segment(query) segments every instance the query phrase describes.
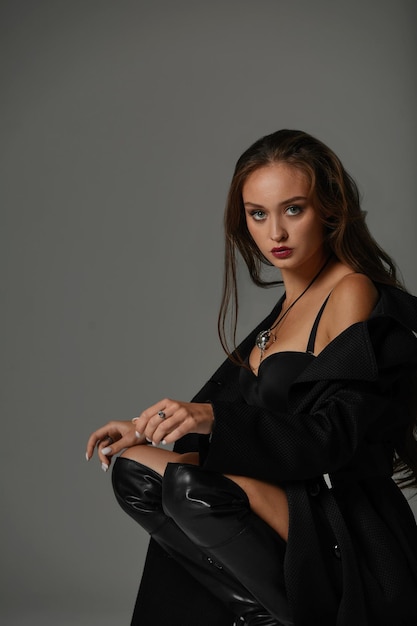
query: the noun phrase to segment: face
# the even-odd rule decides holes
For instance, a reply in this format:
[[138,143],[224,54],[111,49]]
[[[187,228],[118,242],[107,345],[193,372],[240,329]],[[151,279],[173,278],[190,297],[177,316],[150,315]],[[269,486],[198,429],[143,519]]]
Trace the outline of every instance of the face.
[[325,255],[324,244],[324,227],[308,198],[310,186],[307,178],[300,170],[282,163],[275,163],[260,168],[249,175],[244,184],[242,194],[245,210],[247,227],[255,243],[265,258],[278,268],[285,270],[306,268],[307,272],[322,262]]

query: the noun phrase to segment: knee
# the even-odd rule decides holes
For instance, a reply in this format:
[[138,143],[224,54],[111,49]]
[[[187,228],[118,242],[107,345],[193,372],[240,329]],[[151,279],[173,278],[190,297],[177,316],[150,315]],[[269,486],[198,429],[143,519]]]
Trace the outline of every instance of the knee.
[[168,463],[162,481],[162,504],[164,512],[177,522],[182,520],[186,521],[188,517],[187,510],[190,506],[188,490],[191,481],[191,477],[188,465],[176,463]]
[[150,468],[134,460],[121,456],[115,461],[112,473],[112,484],[115,496],[119,504],[125,512],[133,516],[137,515],[140,512],[161,510],[162,484],[162,477],[156,472]]
[[248,499],[244,491],[235,483],[221,474],[210,472],[198,466],[169,463],[164,474],[162,485],[162,504],[164,512],[173,519],[182,530],[196,539],[200,538],[200,531],[204,532],[205,527],[212,528],[227,517],[235,517],[237,526],[241,527],[242,519],[250,512]]

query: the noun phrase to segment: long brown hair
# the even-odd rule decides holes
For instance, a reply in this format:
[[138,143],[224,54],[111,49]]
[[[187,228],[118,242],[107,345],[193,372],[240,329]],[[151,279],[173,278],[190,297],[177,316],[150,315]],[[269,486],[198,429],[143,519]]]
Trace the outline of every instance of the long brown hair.
[[[295,130],[279,130],[258,140],[243,153],[237,162],[228,194],[224,221],[226,242],[225,247],[225,263],[223,291],[218,321],[218,328],[221,344],[231,359],[242,365],[241,359],[236,351],[236,332],[238,315],[237,252],[241,255],[248,269],[251,280],[260,287],[270,287],[283,282],[278,280],[268,280],[262,275],[266,265],[271,265],[258,249],[247,228],[242,196],[243,185],[251,173],[262,167],[277,163],[283,163],[298,169],[306,176],[310,186],[310,199],[324,226],[328,250],[356,272],[365,274],[373,281],[402,288],[394,262],[372,237],[365,222],[365,213],[361,210],[359,193],[356,183],[345,169],[336,154],[322,142],[303,131]],[[403,455],[404,461],[397,456],[395,461],[396,471],[408,471],[411,467],[411,477],[402,479],[403,484],[417,484],[417,451],[414,433],[415,423],[413,418],[407,437],[407,454]],[[230,350],[227,329],[230,321],[232,345]]]

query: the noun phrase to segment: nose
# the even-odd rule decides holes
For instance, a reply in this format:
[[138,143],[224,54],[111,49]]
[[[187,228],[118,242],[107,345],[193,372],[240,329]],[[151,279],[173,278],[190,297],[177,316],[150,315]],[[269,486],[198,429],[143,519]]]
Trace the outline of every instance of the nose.
[[270,236],[271,240],[276,241],[282,241],[286,239],[288,235],[280,220],[279,216],[274,216],[270,221]]

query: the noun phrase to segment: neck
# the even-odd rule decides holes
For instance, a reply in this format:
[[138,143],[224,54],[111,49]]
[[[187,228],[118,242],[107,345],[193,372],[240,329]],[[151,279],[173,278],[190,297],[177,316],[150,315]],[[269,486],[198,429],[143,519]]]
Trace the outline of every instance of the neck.
[[[308,266],[298,268],[294,270],[290,269],[285,269],[281,270],[281,273],[285,289],[286,297],[286,302],[290,304],[300,295],[317,275],[331,262],[328,255],[323,255],[316,259],[309,261]],[[320,280],[318,276],[316,280]]]

